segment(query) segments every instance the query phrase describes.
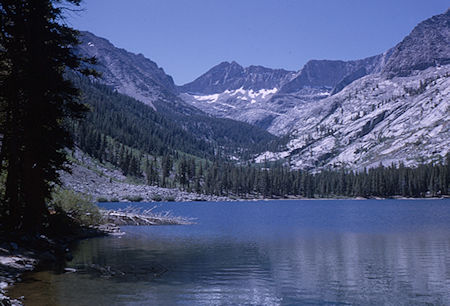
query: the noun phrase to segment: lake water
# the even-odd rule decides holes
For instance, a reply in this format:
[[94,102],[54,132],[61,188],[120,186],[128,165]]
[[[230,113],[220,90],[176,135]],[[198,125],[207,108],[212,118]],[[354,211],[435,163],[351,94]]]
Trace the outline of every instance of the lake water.
[[[349,304],[370,305],[410,305],[419,304],[450,305],[450,200],[307,200],[218,203],[160,203],[158,211],[170,210],[176,215],[196,218],[196,224],[179,226],[123,227],[126,234],[121,237],[98,238],[81,241],[74,250],[74,260],[66,265],[79,271],[75,273],[61,273],[57,271],[43,271],[31,274],[13,289],[13,294],[26,296],[25,305],[304,305],[345,305]],[[101,206],[116,208],[131,204],[107,203]],[[135,203],[139,206],[150,207],[155,203]]]

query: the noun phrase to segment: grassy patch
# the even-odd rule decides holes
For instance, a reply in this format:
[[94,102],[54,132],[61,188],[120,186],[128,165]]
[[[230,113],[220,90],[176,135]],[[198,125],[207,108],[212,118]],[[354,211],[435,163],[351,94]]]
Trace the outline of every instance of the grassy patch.
[[65,215],[80,225],[87,226],[96,225],[100,223],[101,217],[98,206],[95,204],[90,196],[66,189],[58,188],[53,192],[49,207],[52,210],[57,214]]

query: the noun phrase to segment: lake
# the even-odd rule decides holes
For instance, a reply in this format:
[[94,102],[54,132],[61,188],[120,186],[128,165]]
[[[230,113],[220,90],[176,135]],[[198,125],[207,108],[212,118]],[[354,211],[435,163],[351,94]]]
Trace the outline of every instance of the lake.
[[[78,270],[75,274],[58,271],[43,271],[30,274],[11,291],[15,295],[26,295],[25,305],[304,305],[346,305],[350,304],[377,305],[409,305],[419,304],[450,305],[450,199],[442,200],[310,200],[227,202],[159,203],[157,211],[169,210],[175,215],[197,218],[194,225],[123,227],[124,235],[90,239],[79,242],[73,252],[74,258],[67,266]],[[101,203],[103,207],[115,208],[127,206],[131,203]],[[152,207],[156,203],[132,203],[137,206]]]

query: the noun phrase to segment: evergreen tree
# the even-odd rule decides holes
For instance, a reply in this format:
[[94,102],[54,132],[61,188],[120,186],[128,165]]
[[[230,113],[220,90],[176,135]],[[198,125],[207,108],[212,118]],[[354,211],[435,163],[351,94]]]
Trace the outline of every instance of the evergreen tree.
[[188,170],[188,164],[185,158],[184,158],[179,162],[178,167],[178,172],[177,174],[178,180],[183,189],[187,186],[185,185],[189,185]]
[[0,157],[2,166],[6,172],[5,194],[2,203],[3,225],[10,229],[29,231],[39,230],[47,213],[46,200],[50,195],[53,184],[58,182],[58,170],[63,168],[67,155],[62,149],[73,146],[72,139],[65,126],[65,118],[79,118],[86,108],[77,101],[78,91],[63,75],[67,68],[86,73],[91,72],[80,68],[81,60],[73,51],[73,47],[78,43],[77,32],[62,22],[62,2],[79,5],[80,0],[57,1],[53,0],[2,0],[0,6],[0,47],[1,51],[0,94],[2,122],[0,128],[3,136]]
[[158,173],[156,167],[156,163],[157,162],[153,161],[147,164],[146,172],[147,184],[149,185],[153,185],[158,184]]

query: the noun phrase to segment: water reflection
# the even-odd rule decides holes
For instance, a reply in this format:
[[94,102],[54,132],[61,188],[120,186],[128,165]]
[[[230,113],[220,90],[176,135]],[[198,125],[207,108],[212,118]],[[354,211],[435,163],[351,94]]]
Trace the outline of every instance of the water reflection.
[[[403,305],[430,303],[434,305],[450,305],[450,230],[449,226],[450,206],[443,203],[433,207],[434,214],[425,206],[391,204],[382,209],[361,204],[349,203],[344,214],[339,204],[327,208],[327,215],[317,206],[285,206],[282,215],[276,215],[270,205],[262,207],[223,206],[219,207],[203,206],[178,208],[199,216],[199,224],[191,226],[149,227],[128,227],[126,236],[85,240],[80,243],[70,266],[77,268],[79,272],[70,274],[58,274],[46,272],[31,275],[40,281],[17,286],[13,291],[29,298],[26,305],[43,305],[42,300],[48,305],[140,305],[144,304],[165,305],[179,304],[198,305],[250,304],[262,305],[323,304],[380,304]],[[255,217],[244,223],[249,213]],[[346,215],[345,219],[335,220],[338,215]],[[403,220],[397,214],[405,216]]]
[[342,302],[354,304],[407,304],[425,302],[436,304],[450,304],[449,252],[450,240],[448,234],[436,235],[436,233],[379,235],[372,235],[348,233],[343,233],[324,237],[297,237],[294,246],[285,241],[275,249],[268,249],[269,260],[272,264],[271,270],[274,281],[282,284],[280,290],[282,296],[287,296],[290,302],[301,300],[310,294],[311,298],[319,302]]

